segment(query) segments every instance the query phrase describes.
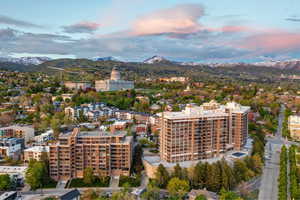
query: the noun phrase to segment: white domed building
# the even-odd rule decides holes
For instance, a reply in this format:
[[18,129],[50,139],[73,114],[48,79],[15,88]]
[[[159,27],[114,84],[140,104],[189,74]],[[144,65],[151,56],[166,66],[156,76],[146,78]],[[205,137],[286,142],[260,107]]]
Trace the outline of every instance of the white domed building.
[[97,80],[95,81],[95,85],[96,91],[111,91],[126,90],[133,89],[134,87],[134,83],[133,81],[129,81],[123,80],[121,78],[120,72],[114,67],[112,70],[110,79],[104,80]]

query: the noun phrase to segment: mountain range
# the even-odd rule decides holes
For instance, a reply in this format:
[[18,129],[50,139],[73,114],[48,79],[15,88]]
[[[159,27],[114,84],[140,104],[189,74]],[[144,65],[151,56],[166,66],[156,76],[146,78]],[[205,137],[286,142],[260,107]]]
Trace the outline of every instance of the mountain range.
[[50,60],[52,59],[48,57],[22,57],[18,58],[10,57],[0,57],[0,62],[5,62],[21,64],[26,65],[38,65]]
[[107,56],[109,57],[95,57],[91,59],[94,61],[114,61],[119,62],[121,61],[116,58],[111,56]]
[[[229,76],[238,77],[242,77],[246,74],[257,79],[262,74],[268,74],[268,77],[278,77],[282,74],[293,75],[300,75],[300,59],[287,60],[283,61],[272,61],[252,63],[211,63],[189,62],[182,62],[172,61],[160,56],[154,56],[141,62],[123,62],[113,57],[109,56],[110,57],[97,57],[90,59],[73,59],[69,58],[61,59],[51,59],[47,57],[42,57],[0,58],[0,69],[16,71],[25,71],[34,72],[39,71],[44,72],[55,73],[62,70],[68,72],[76,70],[83,71],[106,71],[109,73],[112,67],[117,66],[125,70],[134,72],[139,75],[156,74],[167,76],[168,75],[183,75],[183,73],[193,75],[195,71],[203,73],[224,74],[229,74]],[[258,73],[262,73],[259,76]]]

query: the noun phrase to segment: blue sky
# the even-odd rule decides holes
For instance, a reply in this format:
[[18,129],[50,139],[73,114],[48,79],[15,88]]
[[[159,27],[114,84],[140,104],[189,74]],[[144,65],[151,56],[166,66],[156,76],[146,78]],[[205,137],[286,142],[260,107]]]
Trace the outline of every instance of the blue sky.
[[55,58],[68,57],[89,58],[93,57],[114,56],[122,60],[139,61],[157,54],[173,60],[208,62],[238,62],[243,61],[248,62],[275,59],[288,59],[297,58],[300,52],[300,3],[295,0],[287,0],[283,1],[275,0],[180,0],[91,0],[87,1],[77,0],[1,0],[0,13],[0,56],[14,56],[43,55]]

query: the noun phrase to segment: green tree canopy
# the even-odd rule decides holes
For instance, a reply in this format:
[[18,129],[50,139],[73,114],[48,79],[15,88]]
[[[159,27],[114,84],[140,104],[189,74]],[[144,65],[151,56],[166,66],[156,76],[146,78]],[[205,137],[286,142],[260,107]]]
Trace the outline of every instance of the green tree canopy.
[[161,164],[160,164],[157,169],[156,173],[155,174],[155,180],[156,180],[159,187],[164,188],[168,182],[169,178],[169,174],[165,167]]
[[6,190],[10,188],[11,188],[12,184],[10,177],[8,174],[1,174],[0,177],[0,190]]
[[46,164],[44,162],[40,161],[31,160],[29,164],[29,166],[26,172],[25,178],[26,182],[30,185],[31,189],[35,190],[39,188],[44,186],[46,183],[46,181],[49,181],[48,177],[48,173]]
[[182,198],[189,190],[189,184],[188,182],[184,180],[180,180],[179,178],[175,177],[168,182],[167,189],[168,191],[172,196]]
[[84,169],[83,176],[83,182],[86,184],[92,184],[95,179],[94,173],[92,168],[90,167],[88,167]]

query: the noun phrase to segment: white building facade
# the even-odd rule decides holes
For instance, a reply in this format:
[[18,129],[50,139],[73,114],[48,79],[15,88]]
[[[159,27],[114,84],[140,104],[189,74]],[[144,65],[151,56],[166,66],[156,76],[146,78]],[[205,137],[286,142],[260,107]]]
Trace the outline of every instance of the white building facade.
[[134,87],[134,82],[132,81],[121,80],[121,76],[118,70],[114,68],[113,69],[111,73],[111,78],[106,80],[97,80],[95,81],[95,85],[96,91],[111,91],[126,90],[133,89]]

